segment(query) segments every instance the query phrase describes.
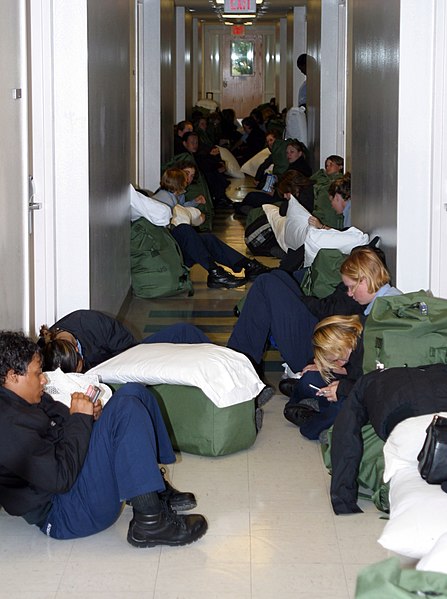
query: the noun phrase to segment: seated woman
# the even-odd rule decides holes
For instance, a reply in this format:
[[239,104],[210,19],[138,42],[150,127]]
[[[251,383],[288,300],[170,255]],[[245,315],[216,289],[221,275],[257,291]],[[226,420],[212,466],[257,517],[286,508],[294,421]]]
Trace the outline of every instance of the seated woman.
[[329,230],[333,228],[341,230],[351,227],[351,175],[348,171],[342,177],[335,180],[330,184],[328,191],[328,196],[331,209],[337,219],[336,227],[332,227],[324,223],[315,215],[315,211],[309,219],[309,224],[319,229],[324,229]]
[[343,263],[340,270],[343,283],[328,298],[318,299],[310,296],[304,296],[299,285],[294,278],[284,271],[276,270],[257,278],[248,293],[243,307],[228,342],[228,347],[245,354],[251,360],[258,372],[262,371],[262,361],[267,341],[272,336],[284,360],[293,372],[300,372],[312,357],[312,336],[314,328],[318,321],[333,315],[368,315],[376,298],[385,295],[396,295],[401,293],[390,285],[390,275],[383,261],[374,250],[367,247],[360,247],[353,250]]
[[[52,398],[44,389],[46,383],[39,347],[22,333],[3,331],[0,335],[0,433],[2,440],[0,451],[0,503],[9,514],[22,517],[30,524],[35,525],[46,535],[55,539],[71,539],[92,535],[108,528],[119,518],[124,500],[133,506],[133,517],[129,525],[127,540],[131,545],[142,548],[163,545],[179,546],[191,543],[204,535],[208,525],[202,515],[179,515],[174,511],[175,495],[168,492],[158,463],[175,463],[175,455],[156,399],[144,386],[134,383],[125,384],[109,400],[103,410],[100,402],[93,403],[83,392],[72,393],[70,408]],[[191,507],[196,505],[194,495],[189,492]]]
[[[223,242],[211,233],[199,233],[189,224],[184,223],[172,228],[170,232],[180,246],[186,266],[190,267],[195,264],[199,264],[208,271],[207,286],[211,288],[234,288],[244,284],[248,281],[254,280],[257,276],[271,270],[255,260],[250,260]],[[163,173],[160,190],[153,197],[174,207],[183,195],[188,181],[188,176],[184,171],[177,168],[169,168]],[[148,202],[147,213],[140,202],[137,206],[131,206],[131,217],[132,221],[136,220],[141,217],[148,218],[151,207]],[[240,272],[244,269],[244,278],[239,278],[226,271],[220,264],[230,267],[235,272]]]
[[274,184],[268,188],[264,185],[264,190],[251,192],[246,195],[243,201],[235,206],[235,211],[240,214],[247,214],[253,208],[268,204],[274,203],[281,200],[276,189],[276,184],[281,173],[275,172],[275,163],[276,157],[275,146],[282,148],[285,144],[285,153],[287,160],[287,170],[297,171],[306,177],[310,177],[311,173],[311,169],[305,157],[305,146],[297,140],[288,140],[284,143],[282,140],[274,139],[271,147],[273,166],[272,174],[273,178],[269,182]]
[[342,177],[344,166],[344,161],[342,157],[337,155],[331,155],[326,158],[324,169],[319,170],[310,177],[314,184],[314,206],[313,215],[324,225],[334,228],[339,228],[339,220],[331,205],[329,193],[329,188],[334,181]]
[[301,378],[293,379],[291,398],[284,408],[284,415],[286,419],[299,427],[301,434],[310,439],[318,439],[321,432],[328,429],[334,422],[340,408],[356,381],[363,373],[362,369],[363,351],[362,335],[363,327],[358,316],[340,316],[336,315],[324,319],[317,324],[313,333],[312,342],[314,353],[314,361],[303,368]]
[[265,147],[266,139],[265,133],[259,126],[255,119],[251,117],[245,117],[242,121],[242,126],[244,130],[244,133],[239,143],[234,146],[232,150],[240,165],[243,164],[258,153]]

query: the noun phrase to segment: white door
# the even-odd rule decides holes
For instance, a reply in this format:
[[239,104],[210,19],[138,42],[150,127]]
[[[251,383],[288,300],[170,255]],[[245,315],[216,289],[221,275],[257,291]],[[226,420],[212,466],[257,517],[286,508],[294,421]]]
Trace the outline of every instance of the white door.
[[0,97],[0,129],[2,133],[0,144],[0,243],[1,250],[0,263],[1,290],[0,295],[0,329],[16,330],[21,329],[28,333],[30,325],[30,292],[29,259],[30,235],[29,231],[28,152],[28,93],[27,70],[26,0],[0,0],[0,72],[1,76]]

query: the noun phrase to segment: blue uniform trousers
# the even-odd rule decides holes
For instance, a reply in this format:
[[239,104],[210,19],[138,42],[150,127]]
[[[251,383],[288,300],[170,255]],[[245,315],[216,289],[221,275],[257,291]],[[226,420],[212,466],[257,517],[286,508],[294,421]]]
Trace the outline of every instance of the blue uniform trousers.
[[313,440],[317,440],[321,432],[328,429],[333,425],[337,415],[340,410],[343,403],[344,397],[339,398],[337,402],[330,402],[323,396],[316,396],[317,391],[310,387],[310,383],[320,388],[328,385],[317,371],[309,371],[304,374],[301,379],[299,379],[294,387],[292,395],[286,406],[288,406],[299,403],[302,399],[309,398],[315,398],[318,402],[320,411],[315,413],[312,417],[305,421],[300,427],[300,433],[307,438]]
[[243,264],[246,259],[243,255],[232,248],[219,239],[213,233],[199,233],[191,226],[187,224],[181,224],[171,230],[171,234],[176,240],[181,249],[186,267],[190,267],[197,263],[207,270],[213,267],[213,263],[218,263],[229,267],[237,272],[242,270]]
[[165,486],[158,464],[175,462],[175,456],[159,407],[153,395],[142,385],[135,383],[128,383],[119,389],[105,405],[102,415],[94,424],[87,455],[82,468],[73,486],[67,493],[54,495],[53,504],[45,522],[41,527],[42,532],[54,538],[65,539],[87,536],[103,530],[113,524],[119,516],[123,501],[148,492],[164,490]]
[[210,339],[197,327],[189,323],[179,323],[165,327],[142,340],[142,343],[148,344],[151,343],[171,343],[186,344],[211,343]]
[[302,294],[300,287],[292,277],[284,271],[276,270],[257,277],[247,295],[245,303],[228,342],[228,347],[245,354],[257,364],[261,362],[267,340],[271,334],[283,358],[294,372],[300,371],[309,361],[312,357],[312,336],[317,320],[299,298]]

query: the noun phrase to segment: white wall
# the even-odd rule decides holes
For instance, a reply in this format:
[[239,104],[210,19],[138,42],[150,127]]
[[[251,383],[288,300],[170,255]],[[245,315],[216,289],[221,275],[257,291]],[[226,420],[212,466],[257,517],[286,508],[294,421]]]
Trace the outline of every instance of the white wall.
[[57,0],[53,3],[53,44],[52,49],[54,65],[53,97],[54,141],[54,231],[56,295],[55,319],[75,309],[90,307],[89,199],[88,81],[87,22],[87,0]]

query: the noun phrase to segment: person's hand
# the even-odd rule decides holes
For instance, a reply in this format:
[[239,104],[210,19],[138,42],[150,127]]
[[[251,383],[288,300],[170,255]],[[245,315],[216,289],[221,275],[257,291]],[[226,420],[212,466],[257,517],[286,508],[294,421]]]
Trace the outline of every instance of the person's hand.
[[221,155],[218,147],[213,147],[212,149],[211,147],[210,154],[213,156]]
[[194,200],[196,204],[204,204],[206,203],[206,199],[202,194],[198,196],[194,199]]
[[70,414],[80,413],[82,414],[93,415],[94,411],[94,406],[89,397],[85,394],[81,392],[75,392],[71,394]]
[[308,220],[309,225],[314,227],[318,229],[322,229],[323,227],[323,225],[320,220],[316,217],[311,215]]
[[102,414],[102,407],[103,409],[102,403],[100,399],[98,399],[93,405],[93,417],[96,422]]
[[315,394],[318,396],[322,396],[326,398],[329,402],[334,402],[338,401],[338,399],[336,393],[339,383],[339,381],[332,381],[328,386],[324,387],[323,387]]

